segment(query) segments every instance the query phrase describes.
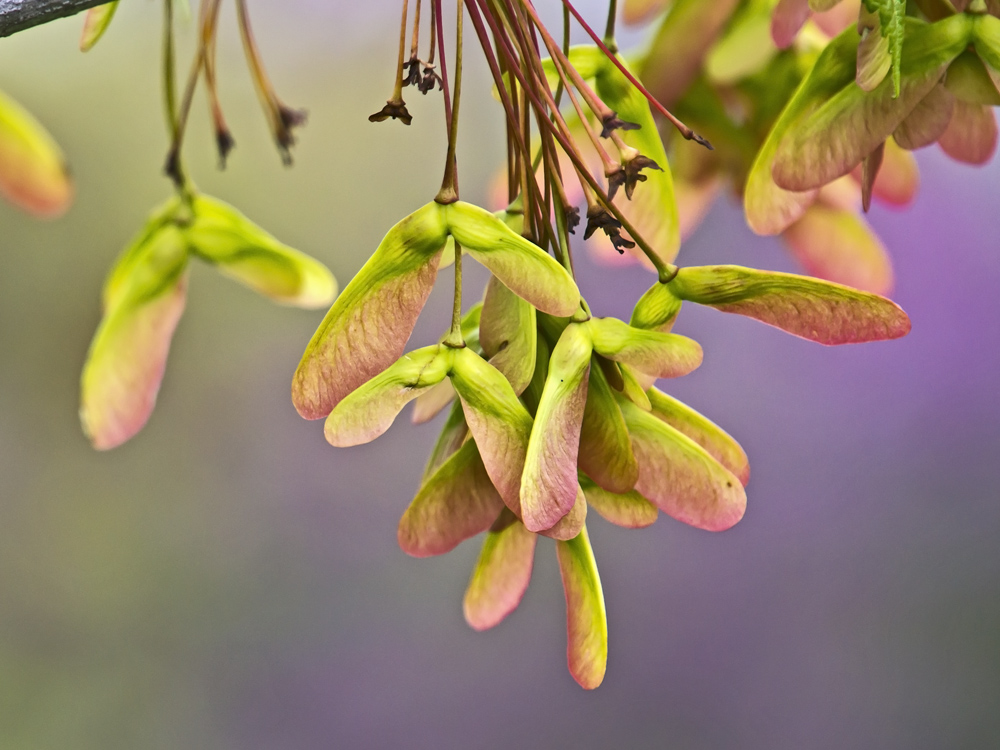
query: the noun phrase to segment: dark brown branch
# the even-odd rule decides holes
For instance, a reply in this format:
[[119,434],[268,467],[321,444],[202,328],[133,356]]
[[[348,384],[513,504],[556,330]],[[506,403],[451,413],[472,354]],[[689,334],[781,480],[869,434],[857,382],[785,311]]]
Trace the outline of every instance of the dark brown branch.
[[105,4],[110,0],[0,0],[0,37],[8,36],[35,26],[47,23],[56,19],[72,15],[96,6]]

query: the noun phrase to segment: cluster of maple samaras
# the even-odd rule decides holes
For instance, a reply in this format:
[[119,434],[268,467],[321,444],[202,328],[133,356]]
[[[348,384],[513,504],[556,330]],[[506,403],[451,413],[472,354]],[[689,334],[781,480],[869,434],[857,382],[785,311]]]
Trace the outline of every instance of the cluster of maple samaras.
[[714,152],[692,149],[677,136],[668,144],[683,237],[695,229],[716,196],[728,185],[743,199],[748,226],[759,234],[780,235],[809,274],[884,294],[892,287],[892,268],[884,247],[862,215],[872,197],[890,205],[904,205],[914,198],[919,178],[911,151],[936,143],[953,159],[969,164],[985,164],[996,150],[997,128],[991,107],[1000,104],[1000,2],[901,2],[897,0],[724,0],[708,3],[697,0],[628,0],[623,7],[626,21],[641,24],[663,10],[647,51],[632,60],[633,67],[650,91],[684,121],[710,139]]
[[[569,670],[582,687],[595,688],[604,676],[607,652],[607,625],[600,581],[585,525],[588,506],[613,523],[632,528],[651,525],[660,511],[703,530],[726,530],[741,519],[746,505],[747,458],[738,444],[714,423],[651,385],[656,378],[686,375],[702,362],[699,343],[669,331],[684,300],[753,317],[814,341],[832,344],[895,338],[909,331],[909,320],[897,306],[880,296],[805,277],[727,266],[681,268],[669,282],[657,282],[637,303],[630,323],[592,316],[573,279],[555,259],[515,231],[522,217],[514,212],[497,215],[462,201],[445,205],[433,201],[396,224],[336,301],[311,340],[293,380],[293,402],[305,419],[326,418],[325,437],[336,447],[370,442],[387,430],[406,403],[416,399],[415,420],[426,421],[457,396],[430,459],[418,493],[399,523],[399,543],[407,553],[420,557],[445,553],[467,538],[488,532],[465,599],[466,620],[478,630],[494,626],[516,607],[529,581],[536,534],[555,538],[567,601]],[[464,315],[460,342],[450,337],[404,354],[404,348],[453,242],[493,272],[483,299]]]

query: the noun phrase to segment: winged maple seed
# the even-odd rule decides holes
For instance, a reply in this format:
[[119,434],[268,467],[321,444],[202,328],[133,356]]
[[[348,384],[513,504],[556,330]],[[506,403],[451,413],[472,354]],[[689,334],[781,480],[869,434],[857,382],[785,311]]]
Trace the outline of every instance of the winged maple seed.
[[[702,344],[674,331],[685,302],[743,315],[823,345],[885,341],[906,335],[911,321],[885,294],[893,284],[890,257],[863,214],[876,205],[903,206],[914,198],[920,176],[911,152],[937,143],[950,157],[977,165],[991,158],[998,139],[992,108],[1000,103],[1000,3],[881,0],[719,0],[624,0],[621,14],[631,23],[658,19],[643,54],[622,56],[615,40],[618,2],[610,2],[603,36],[566,0],[562,34],[551,34],[530,0],[459,0],[447,23],[441,0],[403,0],[391,95],[370,121],[411,120],[402,89],[441,90],[447,137],[444,176],[437,196],[396,223],[340,295],[325,266],[285,246],[223,202],[198,194],[183,168],[181,149],[195,85],[204,77],[221,159],[234,143],[216,95],[215,50],[220,0],[202,0],[194,65],[182,97],[175,96],[171,4],[165,27],[165,81],[171,144],[166,161],[177,195],[157,211],[115,265],[104,288],[102,320],[84,366],[81,417],[96,447],[111,448],[135,434],[150,415],[187,290],[187,265],[194,256],[279,302],[311,307],[333,303],[308,344],[292,380],[292,403],[305,419],[325,419],[324,437],[338,448],[369,442],[385,432],[408,402],[418,424],[448,410],[415,495],[398,524],[399,546],[414,557],[444,554],[472,536],[486,536],[463,602],[466,620],[477,630],[494,627],[517,607],[530,581],[538,535],[553,538],[565,592],[569,673],[585,688],[597,687],[606,675],[608,625],[601,582],[586,523],[596,515],[623,528],[647,528],[663,513],[698,529],[721,532],[740,522],[747,509],[748,458],[738,442],[714,422],[655,386],[657,379],[683,377],[702,363]],[[458,162],[464,57],[469,35],[475,37],[490,74],[506,157],[497,214],[460,199]],[[811,277],[729,265],[675,266],[680,246],[727,186],[741,198],[748,225],[757,234],[780,235]],[[59,151],[25,112],[0,99],[0,189],[39,214],[63,210],[71,191]],[[628,323],[592,312],[576,280],[571,239],[585,208],[584,240],[599,255],[634,258],[655,272],[655,280],[635,304]],[[285,160],[303,115],[281,103],[263,68],[243,0],[237,0],[238,21],[251,74],[279,152]],[[436,342],[412,347],[408,341],[442,269],[453,265],[454,293],[450,323]],[[463,299],[463,262],[471,256],[491,272],[481,302]],[[88,14],[81,47],[91,48],[113,19],[113,3]],[[567,43],[576,30],[591,40],[586,46]]]

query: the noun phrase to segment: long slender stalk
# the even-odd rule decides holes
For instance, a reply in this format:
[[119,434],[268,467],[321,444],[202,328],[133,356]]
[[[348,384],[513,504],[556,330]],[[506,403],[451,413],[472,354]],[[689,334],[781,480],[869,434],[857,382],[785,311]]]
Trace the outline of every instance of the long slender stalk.
[[181,162],[181,150],[195,90],[204,63],[206,46],[204,40],[200,38],[197,51],[189,73],[179,108],[176,113],[176,126],[168,153],[164,169],[168,176],[172,178],[178,189],[182,189],[186,181]]
[[[463,69],[463,35],[464,19],[463,0],[457,0],[456,37],[454,82],[452,88],[453,98],[449,121],[448,148],[444,176],[441,188],[435,199],[438,203],[445,204],[456,202],[459,198],[458,187],[457,158],[456,156]],[[456,260],[460,252],[456,242]],[[444,59],[442,55],[442,64]]]
[[[519,164],[521,173],[529,172],[531,165],[531,155],[521,129],[520,111],[512,100],[508,86],[500,66],[500,60],[507,60],[505,67],[509,75],[518,69],[517,62],[511,50],[503,28],[499,26],[494,15],[488,11],[486,4],[487,0],[470,0],[468,6],[472,20],[492,74],[509,122],[512,134],[520,152]],[[530,188],[522,193],[526,204],[529,198],[540,199],[540,191],[534,179],[530,175],[525,182],[523,173],[521,179]],[[496,55],[491,45],[483,22],[484,16],[497,46]],[[514,88],[516,79],[519,84],[522,79],[515,73],[509,87]],[[551,239],[552,235],[545,221],[546,238]],[[528,205],[525,206],[525,219],[529,217]],[[483,13],[481,16],[479,6],[482,6]]]
[[[562,50],[558,50],[557,56],[564,59],[566,70],[573,85],[580,93],[591,109],[599,118],[603,120],[613,113],[593,90],[586,81],[569,62],[568,56],[564,56]],[[551,36],[540,20],[533,6],[529,0],[520,0],[521,5],[532,19],[533,24],[539,28],[544,39],[551,40]]]
[[[557,126],[552,129],[553,135],[597,196],[637,244],[656,269],[661,281],[668,281],[676,275],[677,267],[661,259],[628,219],[613,203],[587,168],[577,150],[573,147],[571,139],[563,132],[569,130],[557,108],[552,110]],[[539,111],[544,111],[544,107],[531,90],[527,93],[532,99],[532,105]],[[522,70],[512,67],[511,71],[524,86],[525,82]],[[548,120],[543,118],[538,123],[551,125]]]
[[567,0],[563,0],[564,4],[570,11],[599,48],[603,51],[629,81],[648,101],[651,105],[672,123],[685,139],[694,141],[712,150],[711,144],[703,137],[696,133],[666,109],[635,77],[622,63],[587,23],[572,4]]
[[[292,129],[305,123],[305,113],[288,107],[279,99],[267,74],[252,31],[245,0],[236,0],[238,24],[245,54],[259,98],[265,111],[272,132],[272,136],[279,150],[283,162],[287,165],[291,164],[290,148],[295,141]],[[401,67],[397,74],[397,91],[401,91]],[[405,18],[404,27],[401,37],[401,44],[405,39]]]
[[443,23],[441,3],[441,0],[434,0],[434,19],[437,31],[437,42],[438,52],[440,59],[441,79],[443,83],[443,93],[446,124],[449,129],[452,118],[452,107],[450,89],[450,83],[448,75],[444,43]]
[[462,348],[466,346],[462,332],[461,322],[462,318],[462,249],[460,243],[455,239],[454,244],[454,291],[452,317],[449,333],[444,342],[445,345],[454,348]]
[[167,123],[168,134],[171,141],[176,140],[179,126],[177,118],[176,99],[176,79],[173,25],[173,0],[164,0],[164,26],[162,71],[165,115]]
[[204,64],[205,77],[220,163],[220,167],[224,167],[228,153],[235,144],[225,120],[218,94],[216,78],[216,32],[221,0],[207,0],[202,3],[200,18],[202,42],[206,45]]
[[416,0],[414,21],[413,24],[413,31],[411,39],[410,55],[411,59],[417,57],[418,51],[421,8],[421,0]]
[[[564,5],[563,10],[563,35],[562,46],[563,54],[568,57],[570,46],[570,15],[568,10]],[[555,99],[557,106],[561,105],[561,100],[562,94],[566,87],[564,79],[560,76],[555,94]]]
[[405,45],[407,28],[408,8],[408,0],[403,0],[402,7],[402,16],[398,52],[398,58],[393,92],[392,101],[402,101],[403,74],[403,70],[405,55]]
[[617,14],[617,0],[609,0],[609,6],[604,41],[609,50],[616,55],[618,51],[615,37]]

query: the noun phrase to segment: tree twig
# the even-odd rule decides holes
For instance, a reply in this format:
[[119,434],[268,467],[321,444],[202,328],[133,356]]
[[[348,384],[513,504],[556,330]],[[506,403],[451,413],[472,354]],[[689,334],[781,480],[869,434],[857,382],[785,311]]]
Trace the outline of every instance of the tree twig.
[[106,4],[110,0],[0,0],[0,37],[8,36],[35,26],[47,23],[56,19],[72,15],[96,6]]

